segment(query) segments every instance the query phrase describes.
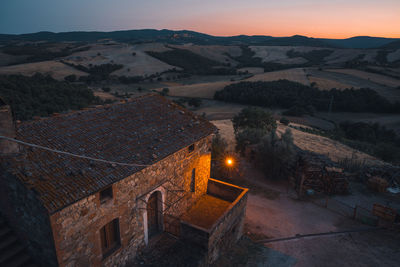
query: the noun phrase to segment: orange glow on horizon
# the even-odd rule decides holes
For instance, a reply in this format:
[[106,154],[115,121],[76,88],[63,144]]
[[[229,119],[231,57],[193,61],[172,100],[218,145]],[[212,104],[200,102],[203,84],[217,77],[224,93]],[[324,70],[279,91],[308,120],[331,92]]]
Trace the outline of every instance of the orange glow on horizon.
[[[400,38],[400,8],[395,8],[389,10],[383,6],[368,4],[348,6],[346,7],[330,6],[329,3],[321,3],[313,5],[293,6],[283,8],[279,11],[267,9],[255,9],[251,8],[239,10],[234,9],[221,13],[212,13],[207,16],[192,16],[178,22],[182,25],[187,25],[186,28],[195,31],[218,36],[253,35],[264,35],[278,37],[284,37],[296,35],[302,35],[307,37],[340,39],[358,36],[367,36],[393,38]],[[176,29],[180,28],[170,25]]]

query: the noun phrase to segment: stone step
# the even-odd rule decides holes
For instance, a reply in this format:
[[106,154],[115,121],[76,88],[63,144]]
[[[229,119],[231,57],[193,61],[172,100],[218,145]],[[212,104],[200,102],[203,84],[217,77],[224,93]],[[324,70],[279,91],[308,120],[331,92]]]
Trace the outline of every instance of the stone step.
[[19,241],[15,233],[11,229],[4,218],[0,215],[0,267],[37,267],[32,260],[27,251],[24,243]]
[[13,235],[9,235],[11,234],[8,235],[0,240],[0,251],[1,251],[11,245],[17,242],[17,237]]
[[5,226],[1,228],[0,229],[0,239],[2,238],[9,233],[10,233],[11,229]]
[[26,266],[31,263],[31,260],[27,253],[21,253],[17,255],[10,260],[0,266],[9,267],[19,267]]
[[6,248],[0,252],[0,265],[7,261],[12,259],[12,257],[13,257],[20,253],[24,250],[24,246],[18,243],[17,242],[16,244],[7,248]]

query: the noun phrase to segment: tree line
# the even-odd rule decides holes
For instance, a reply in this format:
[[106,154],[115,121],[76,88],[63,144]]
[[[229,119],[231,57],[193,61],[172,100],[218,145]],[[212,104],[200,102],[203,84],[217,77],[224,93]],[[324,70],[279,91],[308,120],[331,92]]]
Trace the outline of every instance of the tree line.
[[0,96],[7,104],[11,105],[15,119],[22,120],[28,120],[33,118],[33,116],[47,116],[53,113],[58,113],[70,110],[77,110],[95,104],[101,104],[102,102],[100,98],[94,96],[93,91],[89,89],[86,85],[79,85],[66,82],[57,81],[50,76],[45,76],[41,74],[36,74],[31,77],[19,75],[0,75]]
[[262,81],[252,82],[242,82],[226,86],[224,89],[215,93],[214,99],[227,102],[233,102],[242,104],[259,106],[264,107],[292,109],[297,107],[303,109],[307,112],[311,110],[341,112],[364,112],[387,113],[400,113],[400,104],[390,102],[375,91],[367,88],[361,89],[352,89],[338,90],[334,88],[330,90],[323,90],[287,80],[279,80],[267,82]]

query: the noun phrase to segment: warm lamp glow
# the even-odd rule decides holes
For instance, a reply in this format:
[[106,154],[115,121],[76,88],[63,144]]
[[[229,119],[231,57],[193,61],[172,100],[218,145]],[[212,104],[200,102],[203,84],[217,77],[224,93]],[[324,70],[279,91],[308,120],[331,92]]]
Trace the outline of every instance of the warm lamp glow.
[[231,166],[233,166],[234,162],[232,158],[227,158],[226,161],[226,165]]

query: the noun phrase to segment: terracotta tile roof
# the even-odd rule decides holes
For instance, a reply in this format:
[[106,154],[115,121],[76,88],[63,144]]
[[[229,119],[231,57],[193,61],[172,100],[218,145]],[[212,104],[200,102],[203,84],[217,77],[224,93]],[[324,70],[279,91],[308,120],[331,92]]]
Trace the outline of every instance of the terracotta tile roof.
[[[17,138],[23,141],[68,152],[117,162],[143,164],[152,164],[177,151],[215,132],[216,128],[209,122],[185,109],[158,95],[152,94],[132,99],[127,103],[111,105],[88,110],[73,112],[57,116],[20,124],[17,130]],[[10,161],[9,169],[30,188],[36,192],[49,213],[53,213],[79,200],[100,190],[110,184],[129,176],[145,167],[116,166],[111,164],[92,161],[55,153],[36,148],[25,148],[26,153]]]

